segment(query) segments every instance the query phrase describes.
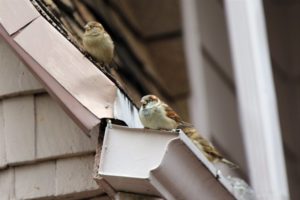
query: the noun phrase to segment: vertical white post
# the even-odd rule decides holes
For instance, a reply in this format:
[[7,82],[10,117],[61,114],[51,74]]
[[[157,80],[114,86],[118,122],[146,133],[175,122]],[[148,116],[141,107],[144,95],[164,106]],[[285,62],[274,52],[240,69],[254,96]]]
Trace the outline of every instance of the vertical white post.
[[286,173],[278,116],[277,108],[268,47],[267,42],[264,14],[261,0],[225,0],[225,4],[231,44],[231,48],[238,94],[240,114],[242,121],[243,131],[251,182],[256,192],[258,199],[275,200],[289,199],[288,187]]
[[209,132],[208,116],[206,98],[205,83],[203,65],[202,61],[201,46],[200,34],[199,29],[199,23],[197,19],[197,9],[196,0],[181,0],[181,4],[183,25],[183,37],[184,43],[185,55],[187,59],[188,73],[190,82],[191,94],[189,104],[189,108],[192,118],[192,122],[197,129],[204,135],[208,138],[210,131]]

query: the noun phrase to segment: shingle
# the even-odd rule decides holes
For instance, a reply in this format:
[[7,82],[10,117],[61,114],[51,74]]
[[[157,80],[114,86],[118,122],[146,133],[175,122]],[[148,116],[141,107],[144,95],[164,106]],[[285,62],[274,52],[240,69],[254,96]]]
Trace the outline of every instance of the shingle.
[[34,116],[34,101],[33,96],[22,96],[3,100],[4,128],[5,139],[7,158],[7,163],[14,163],[27,161],[34,160],[35,156],[35,135],[34,131],[35,127]]
[[45,94],[46,95],[38,95],[35,97],[36,107],[36,128],[37,158],[43,158],[59,156],[64,156],[72,154],[77,154],[89,152],[94,152],[96,148],[96,143],[97,139],[94,135],[90,138],[85,135],[82,131],[69,117],[59,106],[55,101],[51,99],[49,95]]
[[6,154],[5,145],[4,127],[4,122],[2,101],[0,101],[0,169],[5,167],[7,164]]
[[12,168],[8,169],[0,171],[0,194],[1,200],[8,200],[15,199],[14,196],[14,170],[15,169]]
[[89,155],[91,156],[86,156],[78,157],[67,159],[61,159],[57,161],[56,182],[56,195],[62,195],[70,193],[77,193],[87,191],[93,191],[98,190],[100,194],[102,192],[99,187],[93,179],[93,175],[94,155]]
[[54,196],[55,192],[55,162],[54,161],[50,162],[46,162],[38,164],[33,165],[29,165],[15,168],[15,191],[17,199],[27,199],[34,198],[49,197]]
[[43,90],[43,88],[41,85],[33,76],[28,70],[26,66],[20,60],[4,40],[0,38],[0,97],[10,95],[22,93],[26,93],[38,91]]

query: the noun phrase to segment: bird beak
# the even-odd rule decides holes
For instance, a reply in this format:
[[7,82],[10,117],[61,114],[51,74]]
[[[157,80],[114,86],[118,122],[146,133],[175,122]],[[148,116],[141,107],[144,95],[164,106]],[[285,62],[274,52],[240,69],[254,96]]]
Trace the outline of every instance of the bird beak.
[[85,25],[84,28],[85,30],[89,30],[90,28],[90,26],[89,25]]
[[148,103],[147,102],[143,100],[140,101],[143,107],[144,106]]

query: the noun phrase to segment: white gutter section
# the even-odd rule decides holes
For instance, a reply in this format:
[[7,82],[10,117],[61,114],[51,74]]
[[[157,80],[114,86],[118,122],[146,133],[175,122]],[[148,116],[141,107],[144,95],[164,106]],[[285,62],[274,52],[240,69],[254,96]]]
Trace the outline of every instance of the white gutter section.
[[132,105],[132,104],[124,94],[118,89],[117,90],[116,98],[115,100],[113,110],[113,115],[115,119],[119,119],[123,121],[131,128],[143,128],[143,126],[140,121],[138,112],[137,108]]
[[119,191],[135,193],[160,197],[170,200],[177,199],[183,199],[196,200],[201,199],[210,200],[221,199],[235,199],[231,193],[232,187],[228,181],[204,156],[194,145],[184,133],[180,133],[131,128],[109,124],[106,130],[103,143],[98,173],[115,191]]

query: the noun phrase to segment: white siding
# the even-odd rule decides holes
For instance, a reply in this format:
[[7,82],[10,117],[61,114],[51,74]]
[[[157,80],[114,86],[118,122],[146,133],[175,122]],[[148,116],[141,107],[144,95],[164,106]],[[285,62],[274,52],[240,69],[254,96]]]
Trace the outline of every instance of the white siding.
[[102,195],[103,191],[96,183],[93,179],[94,155],[90,154],[84,156],[71,158],[67,158],[43,162],[8,168],[4,170],[0,170],[0,200],[10,200],[14,199],[18,200],[23,199],[42,199],[46,198],[53,199],[76,199],[92,197]]
[[185,55],[187,59],[187,69],[191,91],[189,98],[189,111],[191,116],[191,120],[194,125],[197,129],[201,131],[204,136],[208,136],[210,134],[209,125],[209,120],[207,120],[208,113],[207,106],[207,102],[205,86],[204,73],[203,59],[200,53],[201,43],[198,23],[197,16],[198,9],[196,7],[196,0],[181,0],[182,15],[183,25],[183,36]]
[[232,81],[234,76],[230,54],[228,35],[227,31],[225,13],[221,3],[217,0],[197,0],[198,16],[198,21],[200,25],[200,29],[201,39],[202,44],[206,49],[212,56],[214,58],[221,68]]
[[29,161],[35,159],[35,138],[34,105],[34,100],[33,96],[23,96],[25,97],[12,98],[3,100],[4,127],[5,146],[7,155],[7,159],[8,163],[13,163]]
[[188,1],[182,0],[185,40],[187,59],[189,66],[192,92],[191,97],[190,109],[192,114],[193,121],[201,133],[209,138],[226,155],[230,155],[228,158],[240,165],[242,171],[247,175],[247,166],[245,158],[242,136],[239,119],[237,102],[233,77],[234,77],[230,55],[229,43],[228,38],[227,29],[225,21],[225,13],[221,1],[213,0],[208,1],[204,0],[190,0]]
[[4,123],[3,110],[2,101],[0,101],[0,169],[6,166],[7,162],[6,155],[5,145],[4,132]]
[[50,197],[55,194],[55,161],[50,161],[52,162],[47,162],[39,164],[20,167],[15,167],[15,190],[17,199],[28,199],[33,198]]
[[208,118],[210,122],[211,140],[220,150],[224,150],[227,154],[223,155],[240,166],[241,170],[245,174],[247,174],[247,166],[244,149],[242,136],[237,107],[237,101],[233,93],[233,91],[228,88],[213,69],[210,63],[204,59],[205,72],[206,76],[207,90],[207,97],[209,100],[207,104],[209,112]]
[[86,136],[83,132],[67,115],[59,106],[56,102],[51,99],[49,95],[46,94],[42,95],[38,95],[35,97],[36,105],[36,126],[37,154],[37,158],[44,158],[62,156],[67,156],[72,154],[76,154],[90,152],[94,152],[96,147],[97,137],[98,136],[94,135],[90,138]]
[[14,95],[22,93],[28,93],[36,91],[44,90],[41,85],[33,76],[28,70],[24,64],[20,60],[2,38],[0,38],[0,99],[1,96]]
[[1,171],[0,172],[0,194],[1,200],[10,200],[15,199],[14,196],[14,169],[9,169]]
[[93,179],[94,161],[94,155],[79,157],[64,159],[57,161],[56,172],[56,196],[63,195],[73,193],[87,192],[91,194],[91,191],[97,190],[96,193],[101,193],[98,188],[100,188]]

